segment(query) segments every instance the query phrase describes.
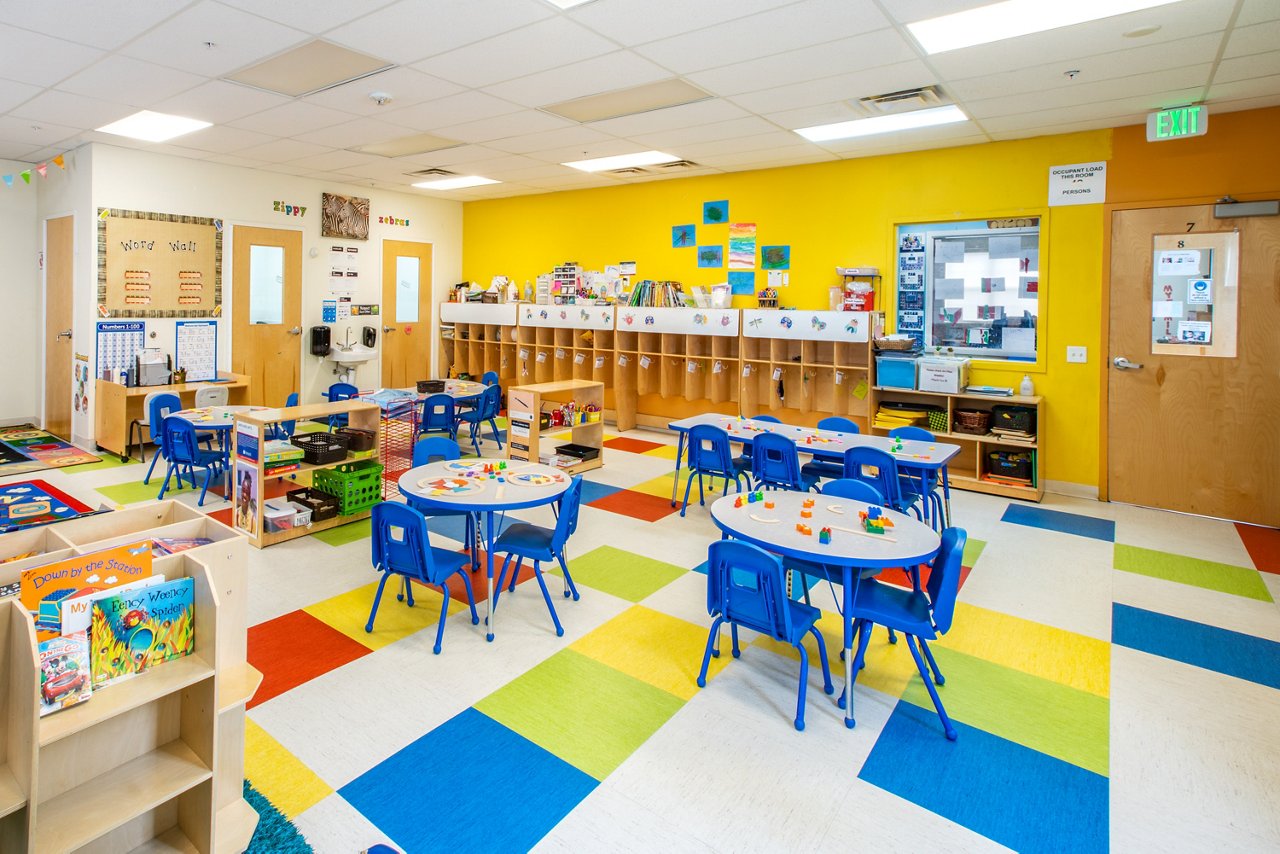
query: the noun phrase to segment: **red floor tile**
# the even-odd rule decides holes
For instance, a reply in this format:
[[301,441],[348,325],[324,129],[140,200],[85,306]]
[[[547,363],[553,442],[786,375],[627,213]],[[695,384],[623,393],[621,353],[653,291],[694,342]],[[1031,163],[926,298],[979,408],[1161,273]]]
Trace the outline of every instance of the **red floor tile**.
[[1255,566],[1258,570],[1280,575],[1280,530],[1236,523],[1236,528]]
[[673,508],[669,498],[655,496],[629,490],[621,490],[588,503],[589,506],[649,522],[654,522],[680,510],[681,504],[678,500]]
[[[487,597],[488,585],[486,554],[482,549],[478,557],[480,569],[474,572],[469,572],[468,575],[478,608],[483,609],[482,604]],[[456,575],[452,575],[446,582],[451,598],[466,605],[466,593],[462,580]],[[519,574],[517,584],[522,584],[533,578],[533,570],[531,561],[526,561]],[[502,555],[495,555],[494,575],[495,585],[501,572]],[[543,571],[549,577],[550,566],[544,564]],[[561,584],[558,579],[553,584]],[[549,585],[554,585],[549,581]]]
[[617,437],[604,442],[604,446],[613,450],[640,454],[663,446],[659,443],[623,437]]
[[[912,585],[909,576],[903,568],[894,568],[883,571],[876,577],[880,580],[904,588],[910,589]],[[962,567],[958,589],[962,589],[972,568],[968,567]],[[927,585],[931,570],[927,565],[921,568],[921,585]]]
[[342,634],[306,612],[298,610],[249,628],[248,633],[248,661],[263,673],[263,682],[254,697],[246,706],[250,709],[332,670],[369,653],[370,649]]

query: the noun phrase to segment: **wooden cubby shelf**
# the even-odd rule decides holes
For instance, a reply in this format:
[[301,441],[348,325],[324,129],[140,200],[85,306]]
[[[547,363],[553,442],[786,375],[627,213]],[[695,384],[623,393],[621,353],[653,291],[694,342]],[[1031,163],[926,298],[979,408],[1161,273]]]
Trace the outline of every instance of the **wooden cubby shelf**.
[[596,449],[596,457],[562,469],[572,475],[600,467],[603,463],[604,424],[602,418],[593,421],[558,427],[541,428],[540,416],[550,408],[572,401],[576,403],[580,412],[587,405],[602,406],[603,385],[597,382],[578,380],[565,381],[512,387],[508,390],[509,410],[508,459],[537,462],[545,442],[556,445],[570,443]]

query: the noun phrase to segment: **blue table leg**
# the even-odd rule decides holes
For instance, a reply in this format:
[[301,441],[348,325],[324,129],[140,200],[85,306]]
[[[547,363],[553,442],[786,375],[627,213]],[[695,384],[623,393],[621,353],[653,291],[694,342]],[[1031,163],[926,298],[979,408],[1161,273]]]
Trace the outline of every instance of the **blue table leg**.
[[853,679],[854,675],[853,630],[853,604],[855,584],[853,567],[845,566],[842,573],[844,606],[843,635],[845,678],[844,700],[845,718],[844,722],[846,727],[852,729],[855,725],[853,714]]
[[951,527],[951,521],[950,494],[949,488],[948,466],[944,465],[941,468],[941,475],[944,497],[944,511],[945,527]]
[[675,460],[675,470],[673,474],[673,482],[671,500],[671,507],[676,507],[676,497],[678,485],[678,477],[680,469],[680,463],[684,450],[686,431],[680,430],[678,436],[677,454]]
[[494,543],[493,528],[493,511],[485,512],[486,520],[486,538],[485,547],[487,563],[487,602],[486,621],[487,631],[486,640],[491,643],[494,639],[493,609],[494,561],[492,548]]

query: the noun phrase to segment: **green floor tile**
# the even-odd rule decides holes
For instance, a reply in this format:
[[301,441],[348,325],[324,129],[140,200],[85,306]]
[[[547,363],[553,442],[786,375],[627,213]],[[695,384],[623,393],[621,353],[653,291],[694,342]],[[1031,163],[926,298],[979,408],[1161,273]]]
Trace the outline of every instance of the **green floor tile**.
[[[154,500],[158,497],[164,474],[158,472],[152,479],[149,485],[145,484],[140,480],[117,485],[96,487],[96,490],[116,504],[123,505]],[[176,487],[177,481],[175,477],[165,495],[166,499],[176,494],[189,493],[197,490],[188,485],[181,488]],[[207,503],[221,498],[220,485],[216,484],[210,486]],[[197,483],[203,484],[203,475],[197,475]]]
[[[930,647],[947,682],[939,688],[939,695],[950,717],[993,734],[1105,776],[1109,774],[1109,702],[1106,698],[961,653],[948,650],[936,643]],[[916,673],[903,696],[904,700],[928,709],[935,708],[921,679]],[[900,654],[910,656],[909,651],[903,647]]]
[[331,546],[337,547],[371,537],[371,520],[367,518],[359,521],[323,530],[311,535],[315,539],[319,540]]
[[1113,564],[1115,569],[1269,602],[1273,600],[1258,570],[1115,543]]
[[[576,584],[590,587],[633,602],[637,603],[686,573],[686,569],[609,546],[601,546],[581,556],[570,555],[569,570]],[[559,574],[559,569],[553,565],[555,574]]]
[[683,704],[682,700],[662,690],[567,648],[556,654],[476,704],[475,708],[598,780],[603,780],[668,720]]
[[962,565],[972,568],[987,545],[986,541],[970,538],[966,542],[962,558]]
[[[102,452],[101,461],[63,467],[57,470],[67,474],[75,474],[117,468],[130,465],[140,465],[139,460],[131,458],[122,462],[119,457],[108,452]],[[158,469],[163,463],[157,463]],[[148,465],[151,460],[148,456]]]

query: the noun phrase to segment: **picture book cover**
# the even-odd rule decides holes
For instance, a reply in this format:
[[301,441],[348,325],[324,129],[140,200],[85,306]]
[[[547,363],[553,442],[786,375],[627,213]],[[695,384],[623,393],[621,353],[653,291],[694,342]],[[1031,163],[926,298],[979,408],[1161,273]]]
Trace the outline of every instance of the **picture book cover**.
[[83,631],[67,636],[57,637],[38,644],[38,655],[40,664],[39,715],[44,716],[87,700],[91,697],[91,693],[88,641]]
[[91,645],[90,666],[94,688],[100,688],[119,678],[138,674],[159,663],[190,654],[194,648],[194,579],[181,578],[148,588],[103,597],[94,602],[90,632]]
[[62,600],[61,629],[63,635],[89,631],[94,602],[108,595],[124,595],[133,591],[165,583],[167,578],[158,574],[149,577],[103,590],[68,597]]
[[152,541],[154,545],[153,552],[154,556],[158,557],[170,554],[176,554],[183,551],[211,544],[214,540],[204,537],[173,537],[171,538],[156,538]]
[[71,557],[21,571],[19,601],[33,615],[38,641],[48,640],[61,634],[61,601],[68,597],[100,591],[152,575],[152,547],[150,539]]

